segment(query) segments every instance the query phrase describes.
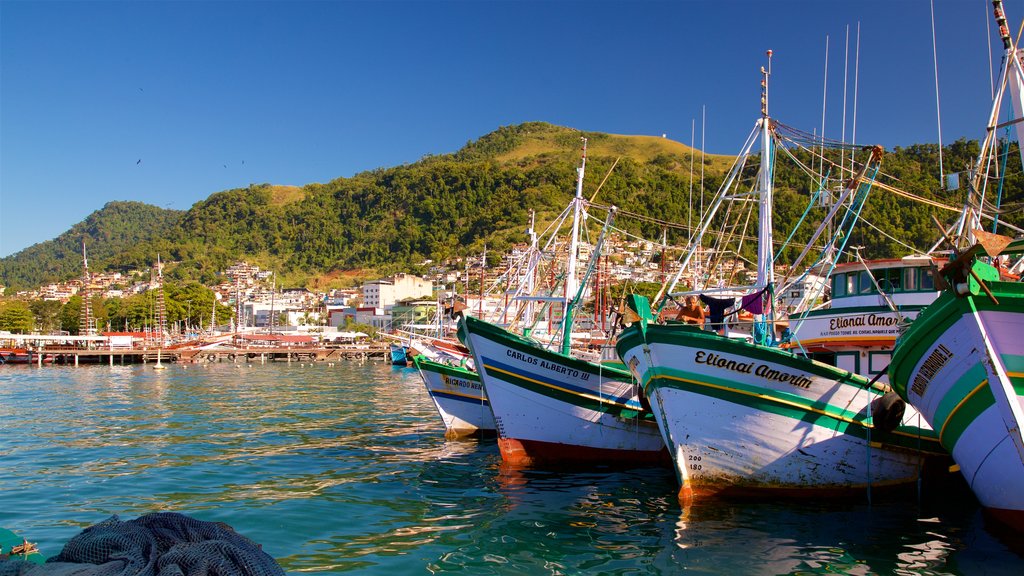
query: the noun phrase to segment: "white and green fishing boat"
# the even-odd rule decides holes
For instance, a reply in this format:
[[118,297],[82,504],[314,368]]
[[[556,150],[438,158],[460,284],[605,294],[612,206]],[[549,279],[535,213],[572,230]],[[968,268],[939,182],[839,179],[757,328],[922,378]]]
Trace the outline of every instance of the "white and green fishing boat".
[[[579,167],[575,197],[564,212],[561,221],[572,215],[572,232],[567,247],[549,249],[548,254],[561,254],[558,264],[564,264],[564,294],[525,298],[523,302],[542,301],[561,304],[563,312],[559,321],[561,338],[542,343],[528,327],[519,335],[501,326],[465,315],[459,323],[459,337],[471,351],[495,420],[499,450],[505,463],[520,466],[631,466],[667,462],[667,455],[653,416],[643,404],[641,392],[623,367],[581,358],[572,343],[573,318],[586,290],[586,280],[593,271],[615,210],[611,208],[582,280],[576,274],[580,230],[588,203],[582,196],[583,176],[586,163],[585,139],[582,163]],[[550,315],[552,307],[544,306]]]
[[463,366],[434,361],[423,355],[415,355],[412,361],[418,370],[429,394],[445,426],[445,437],[451,438],[492,435],[495,431],[495,425],[489,402],[483,390],[479,376],[475,371]]
[[[618,336],[617,351],[647,395],[674,463],[684,500],[700,494],[747,495],[863,495],[872,489],[916,482],[928,448],[939,451],[928,429],[904,425],[904,403],[884,384],[783,349],[779,326],[786,322],[777,309],[772,218],[776,154],[793,156],[785,146],[805,137],[768,116],[767,105],[769,70],[762,69],[762,113],[679,266],[681,275],[699,249],[706,232],[713,226],[728,231],[727,217],[758,222],[757,275],[751,285],[728,286],[704,293],[740,295],[735,306],[753,314],[753,323],[737,330],[719,315],[703,328],[678,322],[657,323],[646,298],[633,295],[627,302],[631,324]],[[810,148],[836,146],[852,157],[858,151],[857,170],[837,164],[843,186],[822,224],[839,214],[834,234],[821,234],[829,228],[820,225],[807,244],[809,249],[820,237],[826,240],[813,269],[834,267],[864,204],[881,160],[881,149],[805,139]],[[675,281],[665,290],[673,299],[686,293],[672,293]],[[751,157],[760,161],[745,171]]]
[[[942,294],[919,315],[897,344],[889,370],[890,381],[901,396],[920,411],[936,431],[984,509],[992,516],[1020,532],[1024,529],[1024,291],[1024,283],[1008,271],[1019,270],[1024,241],[982,230],[984,207],[989,207],[985,192],[992,184],[1001,182],[996,133],[999,125],[1001,103],[1009,90],[1019,117],[1003,125],[1016,124],[1020,140],[1020,116],[1024,78],[1020,58],[1024,53],[1015,46],[1007,28],[1001,2],[993,2],[1005,51],[999,89],[988,121],[986,137],[969,183],[967,202],[959,220],[945,233],[953,249],[953,259],[940,271]],[[1020,229],[994,219],[1012,234],[1021,234]]]

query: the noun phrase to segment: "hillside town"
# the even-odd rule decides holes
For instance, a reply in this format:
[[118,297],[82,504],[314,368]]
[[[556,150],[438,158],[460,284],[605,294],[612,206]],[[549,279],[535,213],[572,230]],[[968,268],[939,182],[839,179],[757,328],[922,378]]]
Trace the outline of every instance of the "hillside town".
[[[314,333],[318,340],[330,341],[351,326],[370,328],[370,333],[396,333],[428,327],[435,321],[438,302],[459,300],[466,306],[467,314],[484,317],[507,306],[508,286],[522,282],[523,278],[512,278],[517,264],[527,257],[530,246],[524,243],[515,246],[495,265],[487,267],[485,256],[453,259],[442,263],[423,262],[424,275],[401,273],[366,281],[357,287],[332,289],[320,292],[303,287],[277,286],[274,272],[244,261],[236,263],[218,274],[224,280],[210,287],[217,303],[231,309],[231,321],[226,325],[218,323],[213,313],[189,315],[195,325],[163,324],[156,310],[152,313],[152,325],[134,326],[87,326],[78,334],[84,336],[121,332],[143,333],[152,340],[158,331],[177,339],[213,332]],[[55,301],[65,305],[73,296],[87,294],[105,299],[129,297],[162,288],[162,269],[172,263],[157,262],[150,270],[84,273],[82,277],[4,296],[8,299]],[[646,241],[626,240],[613,236],[605,247],[607,256],[601,258],[600,273],[606,286],[625,283],[661,283],[678,271],[677,249]],[[718,275],[744,274],[748,266],[742,259],[723,261],[715,270]],[[580,246],[580,259],[589,258],[594,246],[584,243]],[[681,283],[692,285],[699,266],[681,278]],[[803,297],[803,290],[794,290],[787,298],[795,304]],[[821,278],[811,277],[805,282],[810,287],[820,284]]]

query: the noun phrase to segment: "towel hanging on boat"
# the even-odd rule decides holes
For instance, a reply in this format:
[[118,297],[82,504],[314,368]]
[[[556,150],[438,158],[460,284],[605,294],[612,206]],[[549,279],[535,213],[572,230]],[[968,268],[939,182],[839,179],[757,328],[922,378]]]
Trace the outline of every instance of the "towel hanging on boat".
[[735,302],[735,298],[722,299],[710,297],[705,295],[698,296],[702,302],[707,305],[709,310],[708,319],[711,329],[724,324],[725,310],[732,307]]
[[754,314],[760,315],[764,313],[764,296],[766,292],[770,292],[771,284],[762,289],[762,290],[752,294],[742,297],[741,300],[740,308]]

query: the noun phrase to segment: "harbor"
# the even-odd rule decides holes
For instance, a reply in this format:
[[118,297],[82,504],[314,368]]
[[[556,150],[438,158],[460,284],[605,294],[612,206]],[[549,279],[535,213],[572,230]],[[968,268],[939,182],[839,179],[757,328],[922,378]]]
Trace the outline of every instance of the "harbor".
[[219,347],[215,349],[206,349],[190,347],[177,348],[142,347],[125,350],[82,349],[64,346],[43,346],[26,350],[24,360],[17,362],[0,362],[38,365],[49,364],[71,365],[92,364],[124,365],[129,364],[154,364],[158,362],[177,363],[224,362],[236,363],[303,362],[329,363],[339,361],[383,359],[387,356],[389,348],[387,344],[361,346],[321,348],[317,347],[249,348]]
[[[162,3],[52,8],[48,3],[3,3],[3,58],[12,60],[11,161],[5,162],[5,200],[44,199],[48,210],[4,210],[0,276],[0,576],[375,574],[910,574],[1024,574],[1024,52],[1003,0],[979,0],[987,26],[965,34],[931,17],[932,76],[922,75],[923,18],[900,4],[811,11],[785,5],[722,13],[701,2],[588,4],[586,34],[564,26],[581,6],[431,3],[381,11],[374,3],[188,5],[171,18]],[[943,144],[938,56],[955,52],[957,81],[940,91],[956,103],[954,139]],[[922,127],[920,95],[933,81],[938,143]],[[836,46],[837,17],[868,15],[861,80],[861,21]],[[129,67],[97,46],[137,49],[148,65]],[[712,144],[705,142],[706,106],[697,95],[713,99]],[[617,31],[615,42],[593,42],[597,22]],[[964,3],[946,3],[938,14],[965,20]],[[380,54],[414,54],[407,68]],[[89,214],[83,204],[121,196]],[[591,90],[600,80],[629,89]],[[704,24],[680,35],[677,22]],[[824,71],[809,60],[822,47]]]

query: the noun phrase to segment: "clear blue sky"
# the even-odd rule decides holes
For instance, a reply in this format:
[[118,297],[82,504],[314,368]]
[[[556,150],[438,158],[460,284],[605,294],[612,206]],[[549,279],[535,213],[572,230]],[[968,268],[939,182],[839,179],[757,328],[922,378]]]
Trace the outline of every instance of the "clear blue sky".
[[[662,135],[689,144],[693,122],[700,146],[702,106],[706,106],[706,151],[734,155],[758,114],[759,71],[766,48],[774,50],[771,115],[806,131],[821,130],[826,34],[830,40],[825,135],[840,138],[843,125],[844,44],[850,27],[845,137],[853,137],[855,29],[861,23],[856,141],[891,147],[938,141],[929,0],[618,1],[216,2],[61,2],[0,0],[0,257],[53,238],[111,200],[134,200],[182,210],[218,191],[258,183],[304,185],[451,152],[501,126],[534,121],[608,133]],[[991,21],[989,0],[935,0],[943,143],[981,136],[990,103],[987,24]],[[1024,16],[1024,0],[1005,3],[1014,34]],[[995,65],[1002,49],[991,26]]]

